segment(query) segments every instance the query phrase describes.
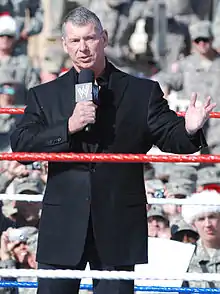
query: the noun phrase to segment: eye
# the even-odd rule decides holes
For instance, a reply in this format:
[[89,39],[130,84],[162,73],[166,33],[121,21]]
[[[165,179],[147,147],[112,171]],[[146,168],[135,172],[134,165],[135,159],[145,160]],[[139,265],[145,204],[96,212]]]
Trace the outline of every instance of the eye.
[[88,36],[86,37],[86,41],[92,41],[96,39],[96,36],[90,35],[92,36]]
[[77,43],[81,40],[78,39],[70,39],[70,43]]

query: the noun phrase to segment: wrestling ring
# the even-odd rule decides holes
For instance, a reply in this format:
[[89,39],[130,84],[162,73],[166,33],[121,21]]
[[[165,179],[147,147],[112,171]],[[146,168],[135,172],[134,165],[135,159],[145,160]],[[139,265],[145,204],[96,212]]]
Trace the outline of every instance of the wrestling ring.
[[[211,282],[220,281],[220,274],[208,273],[185,273],[181,275],[177,273],[167,274],[157,269],[157,272],[145,272],[106,271],[92,271],[88,270],[82,271],[74,270],[42,270],[10,269],[0,269],[0,288],[37,288],[37,282],[19,282],[14,279],[24,277],[29,278],[49,278],[54,279],[58,278],[73,279],[86,279],[127,280],[133,280],[138,281],[143,280],[158,281],[204,281]],[[137,155],[131,154],[91,154],[57,153],[0,153],[0,160],[40,161],[58,161],[108,162],[125,162],[129,163],[148,162],[165,162],[194,163],[220,163],[220,155],[149,155],[141,154]],[[220,293],[220,288],[190,288],[180,287],[158,286],[135,286],[135,291],[142,292],[159,292],[170,293],[174,292],[183,293]],[[174,204],[179,205],[186,204],[201,205],[216,205],[217,203],[200,202],[200,203],[193,202],[186,199],[163,199],[150,198],[148,204]],[[14,194],[0,194],[0,200],[42,201],[43,195],[36,195]],[[0,114],[22,114],[25,110],[22,108],[0,108]],[[92,284],[81,284],[80,289],[87,290],[92,290]],[[220,118],[220,112],[212,112],[210,115],[211,118]],[[178,116],[183,116],[185,112],[177,112]]]

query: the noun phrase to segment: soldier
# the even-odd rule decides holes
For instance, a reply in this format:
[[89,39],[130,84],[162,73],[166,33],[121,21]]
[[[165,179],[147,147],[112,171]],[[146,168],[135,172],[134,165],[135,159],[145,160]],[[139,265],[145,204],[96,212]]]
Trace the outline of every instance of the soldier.
[[169,221],[161,206],[156,205],[152,205],[152,206],[148,211],[147,213],[148,217],[147,219],[148,223],[148,236],[153,237],[160,237],[164,235],[162,234],[167,234],[167,230],[170,234],[169,223]]
[[[211,23],[208,21],[202,21],[190,26],[190,33],[192,41],[193,53],[172,65],[171,72],[166,74],[161,72],[157,77],[166,93],[168,93],[172,90],[178,91],[178,98],[185,100],[189,97],[189,93],[196,92],[198,95],[198,101],[203,102],[205,97],[209,95],[217,102],[217,112],[220,108],[220,83],[219,79],[220,65],[220,58],[217,52],[213,49],[212,45],[213,37],[211,27]],[[203,152],[211,152],[217,155],[220,151],[220,141],[217,135],[220,125],[218,119],[211,119],[206,126],[206,130],[208,127],[207,136],[209,147],[210,148]]]
[[[26,226],[21,228],[15,229],[10,228],[2,234],[1,239],[1,256],[0,267],[3,268],[13,269],[18,268],[35,269],[37,268],[36,257],[37,240],[38,236],[38,230],[33,227]],[[37,289],[33,288],[27,289],[21,289],[17,292],[17,289],[9,288],[0,289],[0,294],[13,294],[18,293],[33,294],[37,293]],[[32,281],[36,282],[36,278],[31,279],[26,277],[21,277],[18,281]]]
[[27,49],[28,41],[29,37],[36,35],[40,33],[43,27],[44,15],[41,0],[6,0],[0,4],[0,12],[8,11],[12,17],[16,20],[16,26],[17,30],[16,31],[17,35],[15,51],[17,55],[22,54],[27,55]]
[[171,240],[175,240],[180,242],[187,243],[195,244],[196,242],[199,238],[199,236],[195,228],[194,228],[190,225],[186,223],[183,219],[179,219],[179,220],[172,224],[171,227]]
[[[189,224],[193,225],[197,231],[199,235],[199,239],[196,244],[195,252],[189,265],[188,272],[195,273],[220,273],[220,199],[219,194],[215,191],[203,191],[203,192],[195,194],[191,197],[192,201],[207,201],[207,203],[217,204],[215,205],[187,205],[183,206],[182,213],[184,220]],[[220,282],[191,281],[187,283],[190,287],[199,287],[220,288]]]
[[58,48],[53,47],[49,47],[46,51],[43,59],[41,64],[40,73],[41,83],[49,82],[50,81],[58,77],[64,64],[64,61],[65,57],[63,53],[63,51],[56,49]]
[[[39,75],[37,73],[35,69],[34,69],[30,60],[26,55],[14,56],[13,49],[16,38],[16,24],[14,19],[10,16],[6,15],[0,17],[0,72],[13,78],[14,82],[25,85],[26,90],[40,83]],[[16,101],[16,104],[26,104],[23,96],[21,99]]]

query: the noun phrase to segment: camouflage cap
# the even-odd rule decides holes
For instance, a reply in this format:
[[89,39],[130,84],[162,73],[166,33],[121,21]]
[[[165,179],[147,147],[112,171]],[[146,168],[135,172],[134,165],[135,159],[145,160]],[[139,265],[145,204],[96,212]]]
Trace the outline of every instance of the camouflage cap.
[[198,170],[197,175],[198,176],[196,185],[198,186],[196,187],[210,184],[220,184],[220,171],[217,167],[213,166],[207,166],[209,167],[204,167]]
[[213,36],[212,32],[211,23],[208,21],[203,20],[205,21],[200,21],[193,24],[189,27],[190,35],[192,40],[196,40],[198,38],[206,38],[211,39]]
[[178,164],[174,164],[172,167],[170,174],[169,181],[173,181],[177,179],[177,180],[182,179],[187,179],[192,181],[196,181],[197,179],[197,171],[195,167],[191,166]]
[[146,188],[149,189],[155,190],[159,190],[164,188],[164,185],[162,181],[158,179],[149,179],[151,180],[146,180],[145,183]]
[[158,216],[163,218],[163,219],[168,221],[168,218],[164,212],[161,206],[157,205],[152,205],[150,209],[148,210],[147,215],[148,218],[154,216]]
[[53,48],[48,48],[46,52],[42,61],[41,67],[42,71],[45,71],[51,73],[60,73],[62,67],[64,62],[64,54],[60,49],[51,47]]
[[30,176],[26,176],[28,177],[17,178],[15,179],[14,184],[14,193],[17,194],[21,194],[22,192],[29,191],[33,192],[37,194],[42,194],[44,189],[44,185],[43,181],[39,178],[34,178]]
[[187,179],[177,179],[175,180],[169,181],[165,186],[168,193],[168,194],[173,195],[182,195],[186,196],[186,197],[191,195],[191,194],[195,192],[196,186],[195,182]]
[[30,239],[38,233],[38,229],[34,227],[30,226],[24,226],[26,227],[22,227],[15,229],[10,229],[8,233],[9,237],[9,240],[14,241],[27,242],[27,245]]
[[171,234],[173,235],[181,231],[192,231],[196,233],[198,232],[194,229],[194,227],[187,223],[182,219],[179,219],[179,220],[171,225]]

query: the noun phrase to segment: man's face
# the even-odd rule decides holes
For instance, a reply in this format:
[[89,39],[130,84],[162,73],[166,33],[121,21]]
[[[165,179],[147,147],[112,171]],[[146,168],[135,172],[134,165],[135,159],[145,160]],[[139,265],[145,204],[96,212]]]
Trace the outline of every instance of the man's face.
[[107,37],[107,33],[104,31],[100,32],[95,26],[94,24],[90,23],[86,25],[82,26],[74,26],[71,22],[67,22],[65,28],[65,35],[63,39],[63,46],[66,53],[68,53],[77,71],[79,71],[82,69],[92,69],[95,73],[99,71],[103,67],[105,58],[104,49],[107,45],[108,38]]
[[207,213],[195,220],[194,225],[196,228],[202,241],[206,243],[210,242],[211,243],[214,245],[220,245],[220,244],[216,244],[220,242],[220,214],[218,213]]
[[0,36],[0,50],[11,50],[12,47],[14,42],[14,37],[10,36],[6,36],[6,35],[4,36]]
[[153,237],[157,237],[159,233],[160,232],[164,230],[167,226],[166,222],[164,218],[160,216],[152,216],[148,217],[148,236]]
[[198,52],[202,55],[204,55],[208,53],[211,49],[212,47],[212,43],[211,39],[205,38],[198,38],[193,41],[194,45],[195,48],[197,52]]
[[26,243],[20,242],[22,243],[20,243],[16,246],[14,247],[13,252],[15,259],[20,263],[26,263],[27,261],[28,251],[28,247]]

